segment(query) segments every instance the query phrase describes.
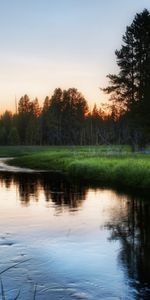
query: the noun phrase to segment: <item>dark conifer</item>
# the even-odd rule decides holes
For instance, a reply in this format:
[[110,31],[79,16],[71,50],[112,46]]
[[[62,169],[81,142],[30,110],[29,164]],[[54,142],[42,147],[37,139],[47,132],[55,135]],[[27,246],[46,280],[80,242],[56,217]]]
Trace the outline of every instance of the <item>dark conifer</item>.
[[114,101],[114,103],[119,103],[120,107],[121,107],[127,111],[130,123],[132,130],[132,140],[136,140],[136,143],[140,144],[144,144],[147,138],[148,138],[147,133],[149,132],[150,122],[150,15],[149,11],[145,9],[142,13],[136,15],[131,25],[127,27],[125,35],[123,37],[123,44],[120,50],[115,52],[116,56],[117,64],[119,68],[119,73],[116,75],[110,74],[107,76],[110,81],[110,85],[102,90],[111,95],[110,99]]

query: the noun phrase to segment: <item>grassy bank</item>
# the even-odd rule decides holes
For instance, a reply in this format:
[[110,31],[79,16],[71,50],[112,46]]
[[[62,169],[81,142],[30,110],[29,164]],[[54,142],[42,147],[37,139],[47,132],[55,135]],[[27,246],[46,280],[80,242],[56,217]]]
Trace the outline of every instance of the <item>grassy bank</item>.
[[11,157],[26,156],[26,155],[35,153],[40,152],[48,151],[50,147],[44,146],[46,147],[40,146],[0,146],[0,157]]
[[[112,186],[119,186],[131,189],[150,190],[150,155],[132,154],[129,147],[105,147],[101,147],[30,147],[23,150],[20,149],[19,156],[14,159],[10,164],[29,168],[64,172],[72,178],[88,183],[104,184]],[[0,149],[0,156],[1,154],[1,147]]]

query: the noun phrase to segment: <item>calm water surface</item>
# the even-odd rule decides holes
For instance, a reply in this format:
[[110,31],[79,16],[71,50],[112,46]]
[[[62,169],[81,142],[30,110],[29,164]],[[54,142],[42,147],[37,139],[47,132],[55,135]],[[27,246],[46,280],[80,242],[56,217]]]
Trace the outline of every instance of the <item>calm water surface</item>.
[[60,299],[69,300],[82,299],[97,300],[101,299],[108,300],[133,300],[150,299],[150,208],[149,199],[145,200],[121,194],[109,189],[94,189],[71,185],[59,176],[43,174],[15,174],[0,172],[0,272],[20,261],[24,262],[1,275],[7,299],[14,299],[19,289],[21,294],[18,299],[33,300],[34,285],[37,284],[36,300],[55,300]]

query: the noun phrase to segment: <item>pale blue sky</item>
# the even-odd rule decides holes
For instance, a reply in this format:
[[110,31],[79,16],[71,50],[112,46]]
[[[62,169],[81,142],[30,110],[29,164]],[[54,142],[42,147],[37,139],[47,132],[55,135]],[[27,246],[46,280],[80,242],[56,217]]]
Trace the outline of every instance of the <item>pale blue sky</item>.
[[37,96],[42,101],[46,95],[51,95],[54,89],[57,87],[65,88],[74,87],[78,88],[86,97],[90,105],[94,102],[99,103],[105,100],[105,96],[99,91],[99,87],[103,87],[107,82],[106,75],[116,70],[116,65],[114,52],[116,48],[120,48],[122,35],[124,34],[126,26],[131,23],[136,13],[141,11],[145,8],[150,9],[150,0],[43,0],[0,0],[0,111],[6,109],[14,109],[15,94],[18,100],[23,94],[28,93],[31,98]]

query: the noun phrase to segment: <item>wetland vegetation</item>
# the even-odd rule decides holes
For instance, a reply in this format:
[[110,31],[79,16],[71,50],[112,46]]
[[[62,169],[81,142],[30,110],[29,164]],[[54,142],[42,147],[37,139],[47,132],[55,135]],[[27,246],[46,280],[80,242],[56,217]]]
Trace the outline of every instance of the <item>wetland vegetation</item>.
[[96,183],[100,185],[119,186],[135,190],[136,189],[143,191],[149,190],[150,186],[150,154],[132,153],[130,146],[87,146],[80,147],[76,146],[66,147],[23,147],[17,146],[19,147],[0,147],[0,156],[11,157],[12,155],[17,157],[7,163],[13,165],[37,170],[56,171],[63,172],[69,177],[85,183],[92,184]]

